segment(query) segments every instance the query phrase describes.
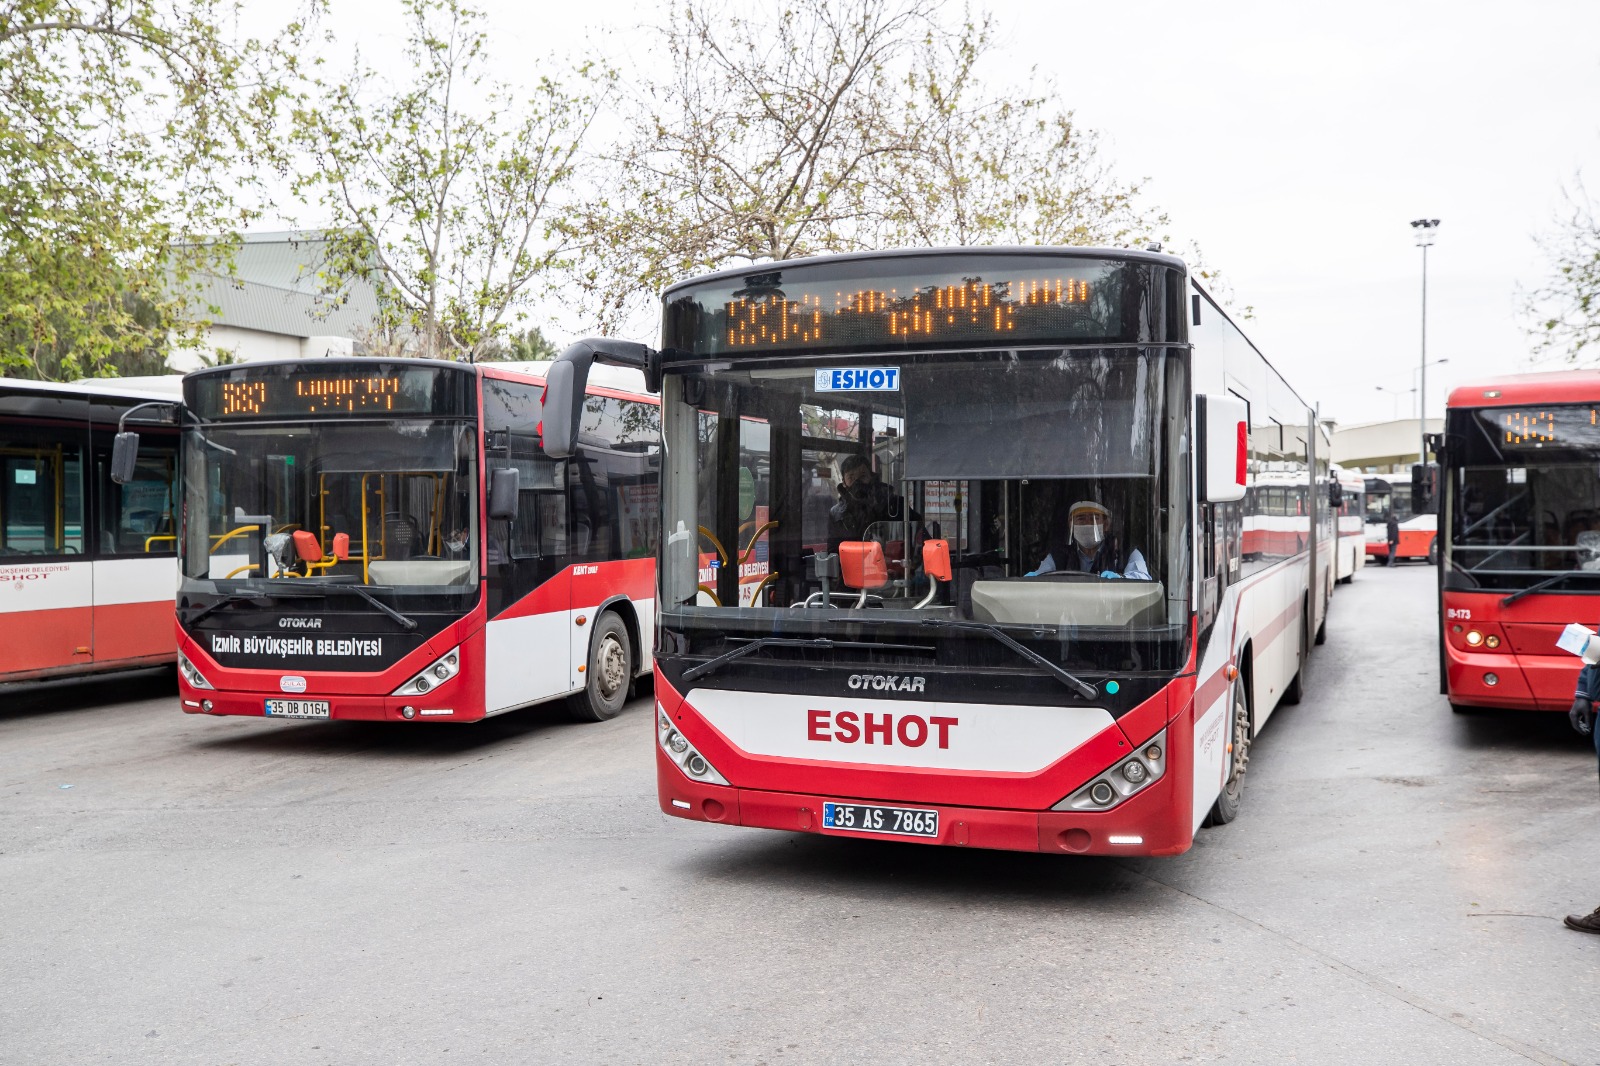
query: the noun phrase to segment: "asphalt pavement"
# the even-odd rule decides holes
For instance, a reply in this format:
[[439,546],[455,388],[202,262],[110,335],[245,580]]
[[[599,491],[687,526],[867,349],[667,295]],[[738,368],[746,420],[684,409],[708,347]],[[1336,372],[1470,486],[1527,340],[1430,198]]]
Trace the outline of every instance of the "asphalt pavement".
[[613,723],[578,725],[540,709],[469,726],[288,723],[182,715],[165,675],[0,693],[0,1064],[781,1063],[1600,1063],[1600,938],[1563,929],[1560,916],[1600,905],[1600,800],[1594,755],[1557,715],[1453,714],[1436,689],[1431,567],[1368,568],[1337,593],[1305,702],[1276,712],[1255,745],[1241,815],[1178,858],[1121,860],[985,852],[807,836],[674,821],[656,810],[650,702],[638,699]]

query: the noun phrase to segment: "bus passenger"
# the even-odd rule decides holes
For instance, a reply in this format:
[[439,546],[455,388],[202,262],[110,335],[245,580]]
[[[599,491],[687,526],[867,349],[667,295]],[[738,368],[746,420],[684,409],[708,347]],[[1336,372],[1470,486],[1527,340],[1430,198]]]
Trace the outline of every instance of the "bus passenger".
[[[839,499],[828,512],[834,530],[829,538],[834,551],[840,541],[859,538],[873,523],[884,521],[899,521],[907,515],[905,502],[891,487],[878,480],[867,457],[851,453],[840,464],[841,483],[837,490]],[[919,517],[912,514],[913,522]]]
[[1111,512],[1100,503],[1086,500],[1073,504],[1068,513],[1067,536],[1062,538],[1058,527],[1049,538],[1048,553],[1035,569],[1024,575],[1029,577],[1058,573],[1077,572],[1093,574],[1106,578],[1152,579],[1142,553],[1137,549],[1130,550],[1124,560],[1116,538],[1110,535],[1112,520]]

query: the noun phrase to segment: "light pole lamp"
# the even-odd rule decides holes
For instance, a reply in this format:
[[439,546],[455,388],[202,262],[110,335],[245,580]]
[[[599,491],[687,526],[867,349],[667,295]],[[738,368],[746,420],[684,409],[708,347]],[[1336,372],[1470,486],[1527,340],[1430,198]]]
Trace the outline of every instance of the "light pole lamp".
[[1420,383],[1419,406],[1419,462],[1426,463],[1426,369],[1428,364],[1426,354],[1427,292],[1427,251],[1434,241],[1440,219],[1416,219],[1410,223],[1416,244],[1422,251],[1422,293]]

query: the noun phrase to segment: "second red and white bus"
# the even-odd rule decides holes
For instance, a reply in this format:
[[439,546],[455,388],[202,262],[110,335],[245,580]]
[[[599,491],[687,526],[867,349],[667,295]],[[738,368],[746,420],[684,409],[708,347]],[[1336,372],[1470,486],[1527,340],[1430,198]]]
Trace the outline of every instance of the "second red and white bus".
[[566,696],[577,717],[600,720],[619,713],[636,678],[649,670],[648,637],[653,625],[659,465],[658,408],[624,371],[596,381],[582,403],[581,445],[569,459],[553,460],[536,443],[543,384],[540,365],[466,365],[421,360],[331,359],[227,366],[194,372],[185,379],[177,637],[182,708],[194,714],[459,723]]
[[[682,818],[814,833],[1056,853],[1178,854],[1202,824],[1235,818],[1253,739],[1278,704],[1300,699],[1333,579],[1326,465],[1312,411],[1172,257],[1155,253],[1077,249],[960,249],[842,256],[773,263],[697,278],[666,290],[661,351],[624,350],[599,341],[569,350],[552,371],[544,442],[554,455],[571,448],[571,415],[592,357],[643,366],[661,386],[665,458],[656,668],[658,796],[662,811]],[[765,507],[766,589],[746,597],[738,570],[719,566],[709,583],[700,565],[708,539],[742,547],[757,507]],[[1244,552],[1246,490],[1276,492],[1271,535]],[[1098,567],[1084,571],[1082,539],[1098,528]]]
[[1399,520],[1399,539],[1395,553],[1395,562],[1414,561],[1436,562],[1437,558],[1437,516],[1432,503],[1425,503],[1419,509],[1413,487],[1413,473],[1400,472],[1365,479],[1366,503],[1366,556],[1384,562],[1388,562],[1387,518],[1392,509]]
[[1440,573],[1441,689],[1455,708],[1479,706],[1541,711],[1566,711],[1573,697],[1580,660],[1555,646],[1556,639],[1567,623],[1600,624],[1600,372],[1588,370],[1510,376],[1457,387],[1448,398],[1440,467],[1443,562]]
[[[176,656],[171,635],[176,574],[175,555],[178,376],[169,378],[101,379],[60,385],[7,379],[0,383],[0,628],[0,683],[69,677],[171,664]],[[108,473],[117,421],[136,407],[144,407],[147,446],[126,484],[115,484]]]
[[1336,578],[1338,583],[1349,584],[1367,560],[1366,511],[1366,479],[1357,473],[1343,470],[1335,466],[1331,472],[1331,480],[1338,485],[1338,504],[1335,510],[1337,534],[1336,563]]

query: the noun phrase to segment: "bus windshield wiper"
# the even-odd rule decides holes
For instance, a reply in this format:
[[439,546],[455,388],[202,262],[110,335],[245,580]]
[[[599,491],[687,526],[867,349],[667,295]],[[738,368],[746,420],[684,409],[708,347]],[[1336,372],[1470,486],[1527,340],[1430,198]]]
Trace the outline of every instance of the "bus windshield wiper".
[[923,645],[894,644],[854,641],[839,641],[828,638],[797,638],[763,637],[754,639],[686,670],[682,676],[682,681],[686,683],[708,674],[728,663],[766,647],[805,647],[826,650],[845,648],[863,648],[881,650],[914,651],[929,653],[936,651],[934,647]]
[[[230,592],[200,610],[184,622],[185,625],[194,625],[204,618],[224,607],[239,603],[250,602],[264,597],[285,594],[275,590]],[[286,593],[292,596],[296,593]]]
[[1092,699],[1096,694],[1096,689],[1037,652],[1018,642],[996,625],[977,621],[962,621],[928,618],[918,623],[924,626],[986,633],[1018,654],[1046,670],[1085,699]]
[[[379,600],[368,591],[368,587],[352,583],[334,582],[315,582],[303,580],[297,583],[299,587],[307,587],[322,590],[333,590],[353,592],[403,626],[406,630],[413,630],[418,626],[416,621]],[[381,586],[371,586],[385,588]]]
[[1600,571],[1568,570],[1556,574],[1533,585],[1503,597],[1500,602],[1500,606],[1507,606],[1526,596],[1542,591],[1575,576],[1587,576],[1600,577]]

